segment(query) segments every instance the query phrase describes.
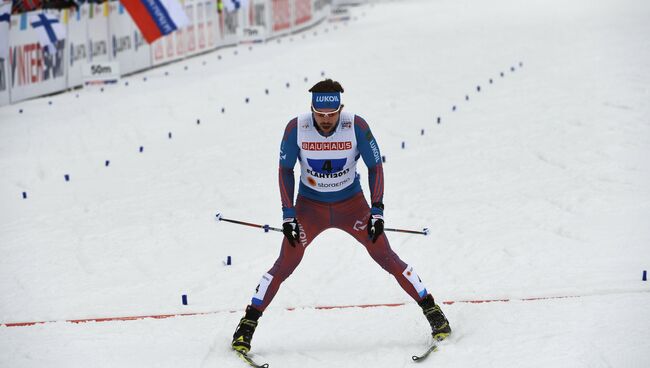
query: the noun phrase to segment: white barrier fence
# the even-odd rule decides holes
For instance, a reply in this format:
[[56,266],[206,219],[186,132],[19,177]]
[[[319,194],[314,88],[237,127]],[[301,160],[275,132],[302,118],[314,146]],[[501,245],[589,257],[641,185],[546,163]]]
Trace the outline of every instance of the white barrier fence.
[[[8,22],[0,21],[0,106],[8,104],[10,102],[9,87],[10,84],[8,80],[9,71],[8,67],[9,61],[9,26]],[[0,2],[0,11],[3,11],[3,6]],[[8,5],[4,5],[4,9],[8,9]]]
[[187,26],[148,45],[127,12],[119,2],[112,1],[101,4],[82,4],[79,9],[47,10],[47,14],[56,16],[66,29],[66,37],[53,47],[41,45],[37,32],[30,24],[30,15],[42,11],[12,15],[8,26],[4,26],[7,22],[0,23],[0,106],[80,86],[84,83],[84,70],[88,70],[88,64],[111,62],[118,64],[121,76],[225,46],[246,42],[261,42],[309,27],[326,18],[330,12],[332,0],[250,0],[248,7],[231,12],[225,9],[218,13],[216,0],[180,0],[190,21]]

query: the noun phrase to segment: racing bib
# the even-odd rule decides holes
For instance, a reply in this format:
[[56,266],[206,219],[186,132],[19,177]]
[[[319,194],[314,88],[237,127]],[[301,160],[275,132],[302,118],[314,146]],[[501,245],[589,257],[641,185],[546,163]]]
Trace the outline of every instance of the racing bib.
[[325,137],[316,130],[315,124],[310,113],[303,114],[298,116],[297,137],[297,143],[300,150],[301,176],[299,180],[308,187],[321,192],[332,192],[341,190],[354,183],[356,175],[356,166],[358,153],[353,121],[355,114],[341,112],[339,123],[332,135]]

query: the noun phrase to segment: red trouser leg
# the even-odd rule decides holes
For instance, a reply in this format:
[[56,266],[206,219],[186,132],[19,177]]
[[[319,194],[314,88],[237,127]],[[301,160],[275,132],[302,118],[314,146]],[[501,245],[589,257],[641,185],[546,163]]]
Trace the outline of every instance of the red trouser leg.
[[367,227],[370,209],[362,193],[360,193],[346,201],[333,204],[332,208],[335,221],[335,227],[340,229],[350,234],[365,247],[371,257],[378,264],[385,270],[395,277],[400,286],[416,301],[420,301],[427,293],[419,278],[411,268],[404,262],[400,258],[391,248],[388,239],[384,233],[373,243],[368,233]]
[[263,312],[273,299],[283,281],[290,276],[301,261],[306,248],[312,241],[315,237],[330,226],[330,217],[329,204],[309,200],[299,195],[296,202],[296,217],[301,229],[299,242],[293,248],[285,236],[283,239],[280,254],[273,266],[263,277],[252,300],[252,306]]
[[301,228],[299,243],[293,248],[285,237],[282,242],[280,254],[273,266],[263,277],[252,300],[252,306],[263,312],[273,299],[283,281],[290,276],[301,261],[306,248],[318,234],[328,228],[335,227],[348,233],[363,245],[376,263],[393,275],[400,285],[414,300],[419,301],[427,294],[426,290],[413,270],[397,256],[390,247],[387,237],[383,233],[373,244],[368,234],[367,225],[370,211],[362,192],[347,200],[331,204],[309,200],[299,195],[296,204],[296,216]]

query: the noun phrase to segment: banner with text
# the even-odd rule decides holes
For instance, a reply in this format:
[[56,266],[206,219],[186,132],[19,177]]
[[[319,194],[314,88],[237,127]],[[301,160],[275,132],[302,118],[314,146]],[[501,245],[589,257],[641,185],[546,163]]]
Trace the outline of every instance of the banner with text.
[[[11,101],[14,102],[37,96],[64,90],[66,86],[66,68],[65,39],[58,40],[51,51],[49,47],[42,47],[39,41],[38,30],[34,29],[29,22],[29,18],[35,11],[11,16],[11,20],[9,39],[9,71],[10,75]],[[46,11],[47,14],[60,17],[60,11]]]
[[67,42],[66,47],[67,63],[67,86],[77,86],[83,84],[82,69],[82,65],[90,61],[90,53],[87,35],[87,25],[89,9],[89,4],[81,4],[77,11],[73,8],[63,11],[64,22],[67,26]]
[[121,75],[128,74],[151,67],[151,54],[150,47],[146,42],[143,36],[121,3],[117,2],[109,2],[109,17],[110,49],[111,51],[110,56],[111,60],[118,61]]
[[8,68],[9,58],[8,60],[9,52],[9,30],[11,7],[11,3],[0,3],[0,106],[6,105],[10,103],[9,88],[9,83],[8,76],[9,78]]
[[271,2],[270,23],[269,36],[274,37],[287,34],[291,31],[292,21],[292,12],[293,10],[292,1],[288,0],[270,0]]
[[[148,45],[130,15],[118,1],[81,4],[78,9],[50,10],[11,15],[0,6],[0,105],[60,91],[82,85],[84,81],[83,69],[96,65],[95,70],[108,71],[112,61],[117,63],[115,68],[110,67],[111,71],[118,70],[121,76],[218,48],[240,43],[261,42],[307,28],[327,18],[330,14],[333,0],[250,0],[241,2],[239,7],[219,10],[215,0],[182,0],[177,2],[188,19],[186,25]],[[63,27],[65,31],[55,45],[46,47],[40,42],[42,31],[48,24]]]

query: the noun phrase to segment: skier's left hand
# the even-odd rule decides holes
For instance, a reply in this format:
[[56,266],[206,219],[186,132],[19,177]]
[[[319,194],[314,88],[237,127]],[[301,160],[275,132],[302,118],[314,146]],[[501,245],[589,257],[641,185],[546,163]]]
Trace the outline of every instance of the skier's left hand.
[[384,222],[383,215],[379,214],[371,214],[368,223],[368,233],[371,239],[374,244],[379,237],[384,231]]

